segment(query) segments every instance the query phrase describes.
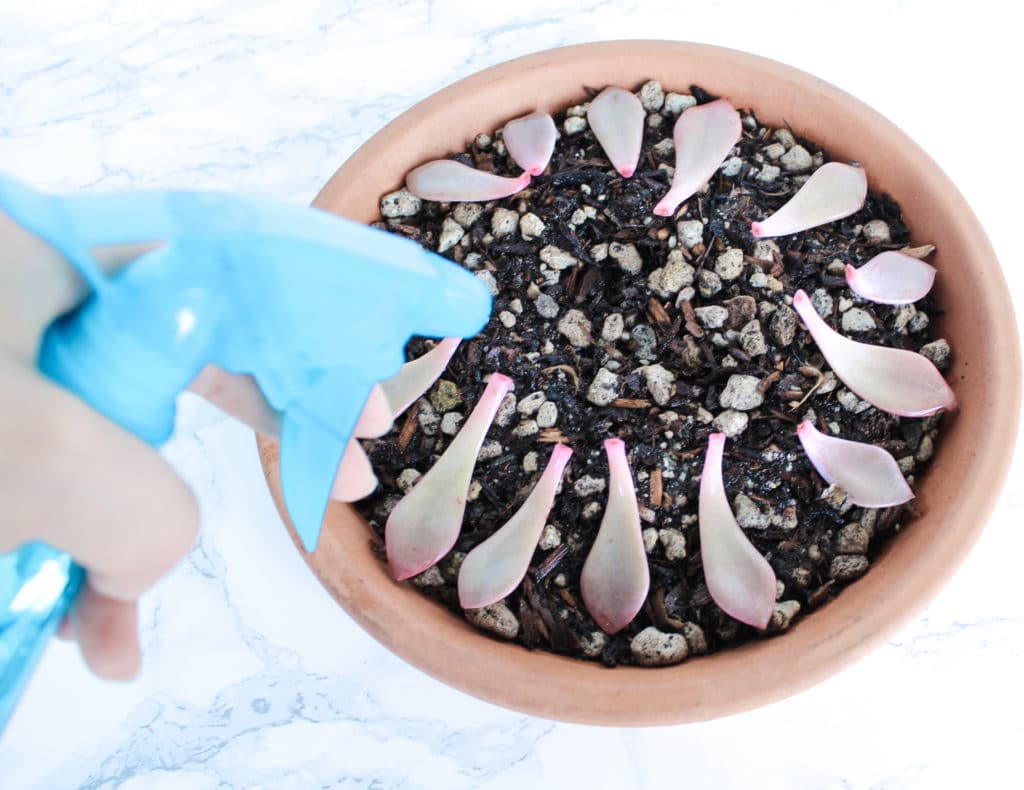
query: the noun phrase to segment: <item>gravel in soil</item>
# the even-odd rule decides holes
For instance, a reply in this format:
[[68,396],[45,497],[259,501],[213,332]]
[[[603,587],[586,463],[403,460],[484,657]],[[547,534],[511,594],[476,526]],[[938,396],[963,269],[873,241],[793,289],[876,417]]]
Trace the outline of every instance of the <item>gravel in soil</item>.
[[[461,616],[455,584],[461,559],[507,520],[531,491],[555,442],[567,442],[575,452],[528,574],[521,587],[496,606],[466,616],[499,638],[606,664],[666,665],[760,637],[758,632],[729,618],[712,602],[704,584],[697,521],[699,479],[708,433],[727,433],[724,479],[738,522],[778,575],[778,602],[767,633],[779,633],[866,572],[880,545],[912,515],[904,506],[876,511],[851,507],[841,491],[824,483],[807,461],[793,429],[804,418],[824,431],[882,446],[896,458],[911,484],[933,453],[940,418],[902,419],[871,408],[836,380],[791,307],[791,295],[802,287],[831,326],[860,341],[922,351],[941,367],[948,363],[949,345],[930,334],[937,311],[930,296],[912,306],[892,307],[863,302],[846,287],[844,264],[861,265],[883,250],[906,248],[910,241],[898,204],[888,195],[870,194],[863,209],[847,219],[778,240],[755,240],[748,229],[787,201],[829,154],[814,142],[760,123],[753,111],[743,111],[743,137],[707,187],[665,219],[651,212],[672,181],[672,127],[680,108],[715,98],[697,87],[670,94],[644,86],[647,122],[639,168],[629,180],[617,175],[585,123],[585,102],[555,116],[561,134],[549,167],[525,192],[483,205],[424,202],[400,192],[384,197],[379,227],[406,236],[476,272],[495,292],[494,315],[483,333],[461,345],[442,379],[381,438],[364,442],[382,485],[357,507],[371,525],[379,552],[387,515],[402,495],[445,449],[460,418],[468,414],[494,370],[516,381],[479,456],[460,538],[451,554],[413,582]],[[602,634],[581,604],[579,574],[604,512],[607,466],[601,442],[613,435],[626,441],[637,490],[651,577],[649,600],[630,626],[612,637]],[[503,175],[519,174],[496,133],[479,135],[455,160]],[[410,359],[426,352],[434,341],[415,338],[406,349]]]

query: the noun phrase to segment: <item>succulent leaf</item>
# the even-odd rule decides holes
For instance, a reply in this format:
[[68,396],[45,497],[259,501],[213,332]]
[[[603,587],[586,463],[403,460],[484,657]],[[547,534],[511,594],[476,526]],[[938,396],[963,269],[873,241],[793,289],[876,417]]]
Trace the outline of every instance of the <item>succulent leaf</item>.
[[525,576],[543,530],[566,466],[573,453],[567,445],[556,443],[547,465],[536,486],[516,513],[492,535],[468,553],[461,566],[458,579],[458,591],[461,606],[466,609],[482,608],[503,599],[517,587]]
[[722,479],[722,460],[726,436],[720,432],[708,436],[708,446],[701,478],[699,500],[699,530],[701,542],[701,554],[707,589],[713,600],[726,614],[742,622],[760,629],[766,628],[773,612],[776,594],[776,576],[770,565],[750,542],[736,521],[729,504]]
[[956,408],[956,397],[933,363],[925,357],[912,351],[862,343],[848,339],[831,328],[818,314],[806,293],[799,289],[793,297],[793,305],[825,358],[838,378],[860,398],[888,413],[910,417],[921,417]]
[[542,174],[552,155],[558,134],[553,120],[549,114],[539,111],[508,122],[503,129],[502,139],[511,158],[526,172],[533,176]]
[[617,87],[607,87],[591,101],[587,113],[588,123],[616,171],[625,178],[632,176],[636,169],[641,151],[646,114],[640,101],[633,93]]
[[675,169],[670,190],[654,208],[654,214],[661,216],[672,216],[678,206],[694,194],[712,177],[741,137],[742,127],[740,116],[728,100],[719,99],[706,104],[690,108],[681,114],[674,127]]
[[583,567],[580,586],[585,606],[602,630],[613,635],[629,624],[643,606],[649,589],[650,580],[646,554],[643,543],[637,499],[624,442],[614,437],[604,441],[609,467],[609,497],[597,536]]
[[530,173],[524,173],[515,178],[508,178],[472,168],[453,160],[434,160],[412,170],[406,177],[406,188],[419,198],[441,202],[486,201],[507,197],[524,189],[531,181]]
[[867,179],[865,171],[861,168],[837,162],[829,162],[818,168],[800,188],[794,196],[771,216],[760,222],[751,223],[751,232],[755,238],[775,237],[793,234],[849,216],[863,207],[867,193]]
[[428,352],[405,364],[396,375],[379,383],[390,409],[393,421],[428,390],[444,371],[461,341],[457,336],[444,339]]
[[848,286],[858,295],[870,301],[881,304],[898,305],[913,303],[924,297],[932,288],[936,274],[935,268],[920,259],[895,251],[888,251],[878,254],[858,269],[847,263],[845,273]]
[[377,480],[368,457],[357,439],[353,437],[348,443],[340,464],[331,492],[331,499],[343,502],[354,502],[364,498],[373,492],[377,484]]
[[879,508],[888,507],[909,501],[914,495],[903,476],[895,459],[882,448],[874,445],[836,438],[822,433],[809,421],[804,420],[797,428],[797,433],[807,456],[818,473],[828,482],[844,489],[850,502],[861,507]]
[[477,456],[501,402],[512,386],[512,380],[502,374],[494,373],[478,402],[458,433],[441,456],[391,512],[385,527],[385,541],[388,560],[395,579],[403,580],[422,572],[435,563],[452,548],[460,532],[472,474]]

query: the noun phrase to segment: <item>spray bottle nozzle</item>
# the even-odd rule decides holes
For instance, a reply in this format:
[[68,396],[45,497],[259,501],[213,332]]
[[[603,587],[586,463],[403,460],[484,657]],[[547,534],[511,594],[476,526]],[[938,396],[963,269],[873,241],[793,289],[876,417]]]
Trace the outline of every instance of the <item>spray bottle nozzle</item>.
[[[109,417],[152,443],[161,443],[171,431],[176,395],[210,362],[232,372],[253,374],[270,405],[282,412],[281,481],[289,514],[308,549],[315,547],[335,472],[372,384],[395,373],[404,360],[403,349],[410,336],[472,336],[487,323],[492,299],[482,279],[407,240],[313,209],[216,193],[146,193],[47,197],[0,176],[0,206],[13,220],[63,253],[94,289],[89,301],[49,329],[38,364],[43,371]],[[90,246],[141,242],[162,244],[114,276],[101,274],[88,254]]]

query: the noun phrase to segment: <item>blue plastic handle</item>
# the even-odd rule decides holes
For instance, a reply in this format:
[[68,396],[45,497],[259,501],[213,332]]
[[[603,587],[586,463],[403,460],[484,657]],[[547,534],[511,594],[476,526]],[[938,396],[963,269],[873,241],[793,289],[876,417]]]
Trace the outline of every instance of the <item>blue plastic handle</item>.
[[41,543],[29,543],[15,552],[0,556],[0,734],[9,719],[46,645],[70,607],[84,578],[84,572],[68,555]]
[[[58,197],[40,194],[0,174],[0,211],[60,251],[92,289],[88,301],[47,329],[38,361],[40,370],[100,412],[154,446],[166,441],[173,427],[175,399],[207,364],[254,376],[268,402],[281,413],[281,486],[288,513],[307,551],[314,551],[338,466],[373,383],[393,375],[404,361],[403,349],[410,336],[473,336],[488,322],[492,300],[483,282],[462,268],[412,242],[314,209],[218,193],[159,192]],[[32,544],[0,559],[0,730],[38,656],[69,607],[84,573],[64,554]],[[118,274],[107,276],[96,267],[90,249],[97,245],[150,243],[155,246]],[[57,585],[56,568],[62,569],[63,588],[38,599],[27,593]]]

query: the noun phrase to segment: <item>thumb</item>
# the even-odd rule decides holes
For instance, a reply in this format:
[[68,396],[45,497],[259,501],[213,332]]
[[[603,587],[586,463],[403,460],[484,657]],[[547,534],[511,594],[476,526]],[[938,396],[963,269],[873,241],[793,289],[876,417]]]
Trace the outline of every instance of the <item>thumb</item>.
[[0,530],[0,552],[10,551],[28,540],[42,540],[70,554],[87,570],[87,584],[72,611],[72,627],[88,665],[102,677],[128,678],[138,669],[135,600],[188,552],[198,530],[198,510],[191,492],[159,455],[151,448],[27,366],[0,353],[0,447],[0,501],[4,501],[6,522]]
[[138,608],[136,600],[126,601],[103,595],[88,581],[77,597],[70,614],[71,634],[78,643],[84,659],[92,672],[100,677],[112,680],[130,680],[138,674],[141,664],[141,652],[138,636]]

